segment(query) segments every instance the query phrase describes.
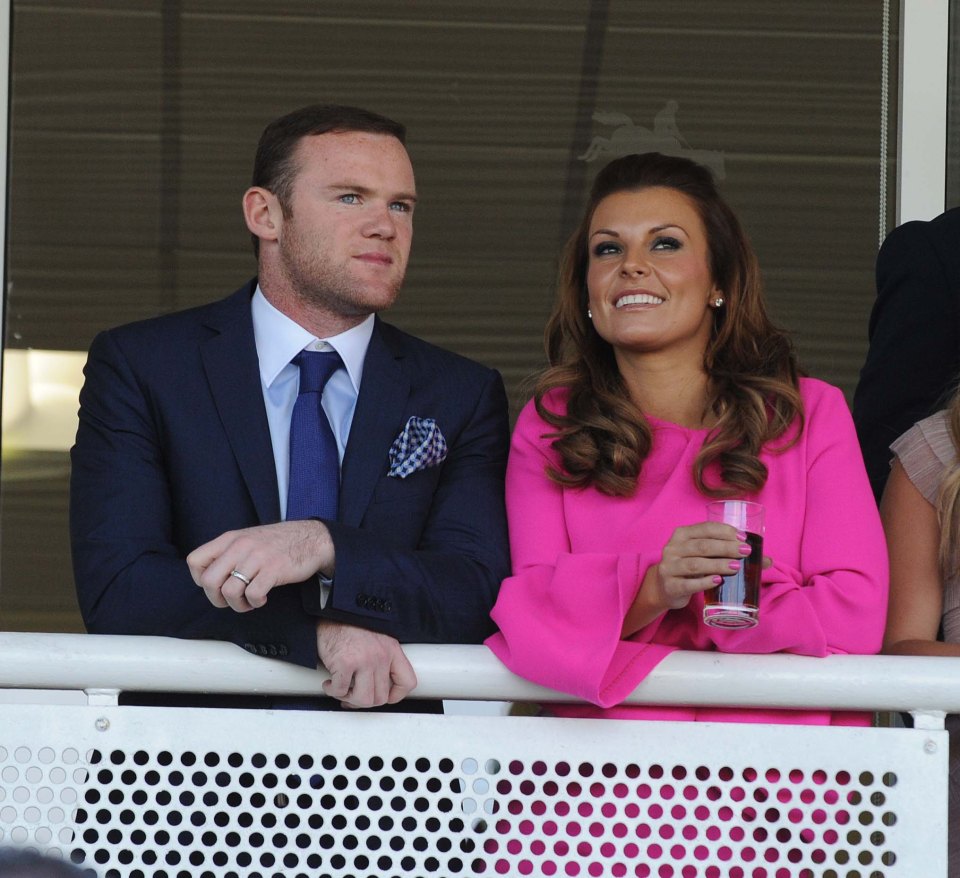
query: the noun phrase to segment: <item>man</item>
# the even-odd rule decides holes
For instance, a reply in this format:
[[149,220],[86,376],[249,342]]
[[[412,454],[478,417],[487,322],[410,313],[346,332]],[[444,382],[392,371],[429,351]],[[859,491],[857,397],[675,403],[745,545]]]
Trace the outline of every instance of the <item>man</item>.
[[[394,302],[404,277],[411,243],[416,187],[400,124],[359,108],[311,105],[270,123],[260,138],[252,184],[243,197],[243,212],[258,256],[259,276],[223,301],[104,332],[93,341],[86,368],[77,441],[72,451],[71,524],[75,575],[82,614],[89,631],[230,640],[250,650],[331,671],[325,692],[348,706],[366,707],[399,702],[417,684],[400,642],[480,642],[491,630],[488,611],[509,565],[502,493],[508,434],[505,392],[498,373],[407,335],[374,316]],[[301,366],[323,352],[333,372],[316,393],[301,383]],[[331,452],[303,463],[304,448],[331,432],[333,475],[321,489],[316,472],[329,472]],[[297,417],[318,418],[318,392],[324,409],[313,427],[297,426]]]
[[890,469],[890,444],[916,422],[944,406],[960,374],[960,208],[951,209],[929,222],[913,221],[899,226],[888,235],[878,254],[876,267],[877,299],[870,317],[868,354],[855,392],[853,413],[863,454],[875,496],[879,503]]

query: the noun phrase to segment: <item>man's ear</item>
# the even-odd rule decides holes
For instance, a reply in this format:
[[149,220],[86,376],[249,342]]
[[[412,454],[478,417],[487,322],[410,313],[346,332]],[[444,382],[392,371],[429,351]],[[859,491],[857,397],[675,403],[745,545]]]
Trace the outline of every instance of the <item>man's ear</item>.
[[248,230],[262,241],[276,241],[282,228],[283,216],[282,210],[279,202],[275,195],[268,190],[261,187],[251,187],[244,194],[242,202],[244,218]]

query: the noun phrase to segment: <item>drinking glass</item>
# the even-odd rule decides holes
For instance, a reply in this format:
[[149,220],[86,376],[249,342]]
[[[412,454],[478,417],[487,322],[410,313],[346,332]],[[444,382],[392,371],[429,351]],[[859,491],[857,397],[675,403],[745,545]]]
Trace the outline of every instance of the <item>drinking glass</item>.
[[746,542],[750,547],[751,553],[740,560],[740,570],[723,577],[723,583],[704,592],[705,600],[703,614],[704,623],[713,627],[732,629],[751,627],[758,624],[760,583],[763,561],[764,508],[761,504],[742,500],[721,500],[707,503],[707,520],[721,522],[734,526],[737,530],[746,534]]

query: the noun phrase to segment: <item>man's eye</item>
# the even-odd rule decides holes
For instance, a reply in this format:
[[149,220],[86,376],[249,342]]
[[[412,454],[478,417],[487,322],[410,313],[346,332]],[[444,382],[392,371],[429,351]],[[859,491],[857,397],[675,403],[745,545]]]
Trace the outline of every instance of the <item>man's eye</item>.
[[359,203],[359,196],[355,193],[347,193],[340,195],[338,200],[342,203],[347,204],[355,204]]
[[620,245],[612,241],[602,241],[595,246],[592,253],[596,256],[602,256],[622,253]]
[[398,201],[391,203],[391,209],[403,213],[409,213],[412,211],[412,207],[411,203]]
[[682,245],[680,241],[675,237],[663,236],[655,239],[651,249],[656,250],[676,250],[680,249]]

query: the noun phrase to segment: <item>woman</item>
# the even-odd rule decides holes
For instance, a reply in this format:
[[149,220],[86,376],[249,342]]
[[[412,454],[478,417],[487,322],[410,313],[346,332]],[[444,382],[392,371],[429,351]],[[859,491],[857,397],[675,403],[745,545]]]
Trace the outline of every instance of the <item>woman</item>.
[[[627,707],[619,704],[656,664],[674,649],[817,655],[877,652],[881,641],[888,583],[883,536],[846,404],[838,389],[799,376],[791,344],[766,316],[756,259],[735,216],[720,197],[707,170],[688,160],[653,153],[616,159],[599,172],[583,219],[564,251],[556,305],[545,332],[549,364],[516,425],[508,467],[507,496],[514,575],[504,582],[492,616],[501,630],[486,643],[514,672],[597,705],[555,706],[551,712],[564,716],[744,719],[742,710]],[[766,505],[765,554],[773,558],[763,575],[758,627],[738,630],[709,629],[702,623],[703,595],[750,550],[732,526],[705,521],[708,500],[735,495]],[[749,716],[760,721],[831,722],[829,713],[754,711]]]
[[[890,446],[895,455],[881,501],[881,515],[888,542],[890,562],[890,610],[884,638],[884,650],[887,654],[960,656],[960,460],[960,392],[956,392],[947,408],[916,424]],[[951,715],[946,721],[950,736],[949,826],[956,827],[960,818],[960,718]],[[960,875],[960,834],[952,830],[948,835],[948,874],[953,878]],[[941,628],[943,641],[937,638]]]

